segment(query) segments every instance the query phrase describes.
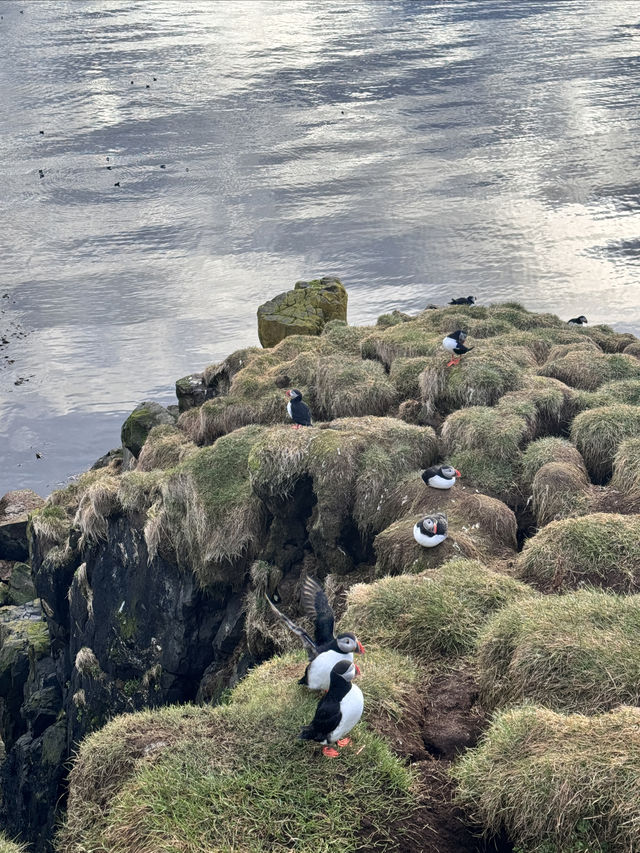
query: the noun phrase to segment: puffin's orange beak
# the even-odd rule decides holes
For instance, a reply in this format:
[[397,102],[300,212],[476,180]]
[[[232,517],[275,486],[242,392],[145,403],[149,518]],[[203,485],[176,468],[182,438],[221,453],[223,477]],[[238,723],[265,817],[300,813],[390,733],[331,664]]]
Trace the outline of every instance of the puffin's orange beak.
[[456,469],[453,469],[456,471],[456,475],[459,477],[461,477],[461,473]]
[[291,395],[290,391],[288,389],[286,392],[285,390],[285,395],[288,397],[292,396]]
[[360,642],[359,640],[357,641],[358,647],[358,653],[363,654],[365,653],[365,650],[363,646]]
[[361,675],[361,671],[358,665],[354,663],[354,668],[355,666],[356,673],[358,676]]
[[437,533],[437,521],[436,524],[434,526],[433,534],[436,535]]

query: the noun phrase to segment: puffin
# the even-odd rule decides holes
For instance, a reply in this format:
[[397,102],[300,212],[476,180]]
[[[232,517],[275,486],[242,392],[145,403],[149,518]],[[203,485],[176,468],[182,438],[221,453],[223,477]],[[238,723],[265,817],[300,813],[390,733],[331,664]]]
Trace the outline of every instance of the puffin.
[[364,654],[364,648],[355,635],[347,632],[334,636],[334,614],[324,591],[314,579],[307,577],[303,583],[301,599],[305,611],[314,621],[314,640],[299,626],[281,612],[266,594],[267,601],[278,618],[282,620],[288,628],[300,638],[308,654],[309,663],[302,678],[297,682],[313,690],[327,690],[330,685],[330,674],[335,664],[344,660],[352,663],[354,653]]
[[448,526],[446,514],[437,513],[432,516],[428,516],[422,519],[415,524],[413,530],[413,535],[416,542],[422,546],[430,548],[439,545],[447,538]]
[[426,485],[438,489],[450,489],[456,483],[456,478],[461,476],[460,472],[452,466],[433,466],[422,472],[421,476]]
[[302,395],[300,391],[296,389],[292,389],[285,392],[287,397],[289,397],[289,401],[287,405],[287,411],[290,417],[293,421],[293,427],[297,429],[301,426],[311,426],[311,414],[307,405],[302,400]]
[[569,324],[582,325],[584,325],[588,323],[587,318],[583,315],[578,316],[580,317],[570,319],[566,322]]
[[473,347],[468,348],[463,344],[467,337],[467,333],[462,330],[456,330],[456,331],[448,335],[443,339],[442,346],[447,350],[453,353],[455,357],[448,362],[447,367],[458,364],[460,361],[460,356],[465,353],[471,351]]
[[361,672],[356,664],[346,659],[335,663],[330,672],[330,685],[327,693],[320,699],[313,719],[310,724],[304,727],[299,735],[299,739],[316,741],[324,745],[322,752],[326,757],[335,758],[339,756],[339,752],[333,745],[341,747],[350,744],[350,738],[345,737],[359,721],[363,713],[364,703],[363,695],[359,687],[351,682]]
[[467,305],[472,306],[475,302],[475,296],[467,296],[469,297],[464,297],[453,299],[447,304],[451,305]]

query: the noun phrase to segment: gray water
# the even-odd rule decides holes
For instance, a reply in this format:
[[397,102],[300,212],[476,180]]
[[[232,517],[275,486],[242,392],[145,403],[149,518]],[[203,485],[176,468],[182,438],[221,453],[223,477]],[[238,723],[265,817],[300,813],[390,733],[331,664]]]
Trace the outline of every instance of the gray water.
[[581,313],[622,330],[640,331],[638,121],[640,117],[640,3],[635,0],[474,0],[355,2],[168,0],[5,0],[0,3],[0,161],[2,258],[0,275],[0,379],[0,492],[27,485],[44,495],[119,442],[119,424],[141,399],[174,402],[173,381],[257,340],[255,307],[299,279],[337,273],[350,290],[349,321],[362,324],[391,308],[417,312],[426,304],[473,292],[481,303],[509,299],[568,318]]

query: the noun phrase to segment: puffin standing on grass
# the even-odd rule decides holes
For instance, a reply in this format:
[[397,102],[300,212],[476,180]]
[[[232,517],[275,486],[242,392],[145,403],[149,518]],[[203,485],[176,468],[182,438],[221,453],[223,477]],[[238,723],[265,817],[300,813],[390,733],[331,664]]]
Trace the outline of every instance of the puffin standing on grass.
[[442,346],[447,350],[453,353],[458,358],[453,358],[448,362],[447,367],[458,364],[460,361],[460,356],[468,352],[474,348],[472,347],[468,348],[463,344],[467,337],[467,333],[462,330],[456,330],[456,331],[448,335],[443,339]]
[[587,318],[583,315],[578,316],[580,317],[573,318],[568,320],[567,322],[568,324],[583,325],[587,324],[588,322]]
[[433,466],[422,472],[421,476],[426,485],[438,489],[450,489],[456,483],[456,478],[461,476],[460,472],[452,466]]
[[439,545],[447,538],[448,530],[447,516],[441,513],[437,513],[432,516],[425,517],[414,525],[413,534],[415,541],[422,546],[430,548]]
[[301,599],[305,611],[314,621],[315,642],[307,632],[282,613],[265,593],[268,602],[274,612],[292,632],[300,638],[308,654],[309,662],[304,675],[298,682],[313,690],[329,690],[331,672],[336,663],[343,661],[352,662],[354,653],[364,654],[364,648],[355,635],[348,632],[334,636],[334,614],[325,592],[314,579],[307,577],[303,583]]
[[324,744],[322,752],[326,757],[335,758],[339,756],[339,752],[333,745],[341,747],[350,744],[350,739],[346,736],[361,718],[364,706],[363,694],[358,686],[352,683],[357,674],[360,674],[359,668],[351,661],[344,660],[335,664],[330,673],[330,684],[328,692],[320,699],[312,722],[303,728],[299,736],[301,740],[311,740]]
[[456,298],[451,300],[448,304],[451,305],[467,305],[472,306],[475,302],[475,296],[467,296],[469,297]]
[[293,421],[293,428],[298,428],[301,426],[312,426],[311,414],[307,405],[302,400],[302,395],[300,391],[296,389],[292,389],[285,392],[287,397],[289,397],[289,401],[287,405],[287,411],[290,417]]

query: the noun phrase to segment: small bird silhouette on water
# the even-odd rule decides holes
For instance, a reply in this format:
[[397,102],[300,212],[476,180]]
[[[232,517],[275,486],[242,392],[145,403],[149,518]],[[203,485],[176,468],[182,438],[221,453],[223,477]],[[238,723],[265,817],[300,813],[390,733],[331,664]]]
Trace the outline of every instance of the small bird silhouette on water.
[[40,135],[44,135],[44,130],[40,130],[39,133]]
[[35,453],[36,459],[40,459],[44,457],[41,456],[43,455],[38,452]]
[[134,81],[132,80],[130,82],[132,86],[134,83]]
[[41,169],[39,169],[39,177],[42,178],[44,177],[44,171]]
[[475,302],[475,296],[467,296],[469,297],[464,297],[452,299],[448,304],[451,305],[473,305]]
[[148,84],[146,84],[146,88],[149,89],[150,89],[150,85]]
[[157,77],[153,77],[153,81],[157,81]]
[[114,187],[120,187],[120,182],[115,182],[114,185]]
[[108,169],[106,170],[112,170],[112,167],[110,166],[105,167]]
[[166,165],[165,164],[161,164],[160,167],[162,169],[166,169]]

